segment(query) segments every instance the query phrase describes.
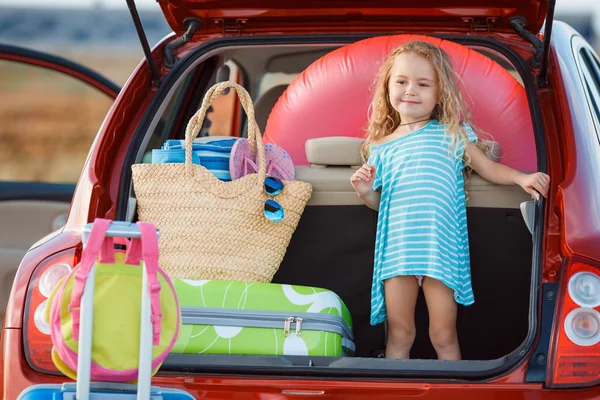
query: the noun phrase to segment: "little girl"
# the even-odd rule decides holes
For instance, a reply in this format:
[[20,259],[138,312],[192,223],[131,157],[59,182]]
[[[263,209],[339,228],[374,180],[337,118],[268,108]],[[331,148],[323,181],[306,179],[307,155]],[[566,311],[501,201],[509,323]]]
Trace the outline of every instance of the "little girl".
[[467,116],[448,55],[438,47],[421,41],[413,41],[403,45],[390,54],[380,71],[371,110],[364,149],[369,161],[353,174],[351,183],[363,202],[372,209],[379,210],[376,241],[371,307],[371,325],[389,320],[386,358],[408,358],[415,336],[414,313],[419,287],[423,288],[430,319],[429,336],[440,360],[459,360],[461,356],[456,330],[457,303],[470,306],[474,301],[471,282],[463,170],[467,165],[485,179],[496,184],[517,184],[539,201],[540,192],[546,198],[549,188],[549,177],[542,173],[525,174],[490,160],[477,145],[477,137],[471,127],[460,119]]

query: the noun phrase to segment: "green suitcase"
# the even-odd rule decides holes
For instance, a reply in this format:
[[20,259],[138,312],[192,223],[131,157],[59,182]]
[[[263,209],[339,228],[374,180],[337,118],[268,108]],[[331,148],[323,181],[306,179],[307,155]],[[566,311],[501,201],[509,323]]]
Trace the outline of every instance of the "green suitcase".
[[183,280],[173,280],[182,312],[182,328],[178,339],[170,353],[183,354],[230,354],[265,355],[352,356],[355,349],[353,341],[351,316],[343,301],[334,293],[325,289],[300,286],[232,281],[205,280],[201,281]]

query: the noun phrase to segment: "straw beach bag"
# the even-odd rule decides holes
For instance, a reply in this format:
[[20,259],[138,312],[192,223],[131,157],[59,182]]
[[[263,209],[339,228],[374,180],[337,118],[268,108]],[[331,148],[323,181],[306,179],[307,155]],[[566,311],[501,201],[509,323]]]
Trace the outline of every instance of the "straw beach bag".
[[[159,229],[160,267],[173,279],[193,279],[232,280],[256,282],[270,282],[277,271],[308,200],[312,193],[312,185],[301,181],[279,181],[280,187],[266,173],[265,153],[260,131],[256,123],[252,101],[245,89],[235,82],[220,82],[209,89],[200,108],[187,125],[185,136],[186,157],[185,163],[161,164],[132,164],[133,184],[137,202],[139,220],[151,222]],[[214,100],[227,88],[235,89],[248,118],[248,138],[257,156],[258,172],[246,175],[230,182],[222,182],[203,166],[192,163],[192,143],[200,130],[207,110]]]

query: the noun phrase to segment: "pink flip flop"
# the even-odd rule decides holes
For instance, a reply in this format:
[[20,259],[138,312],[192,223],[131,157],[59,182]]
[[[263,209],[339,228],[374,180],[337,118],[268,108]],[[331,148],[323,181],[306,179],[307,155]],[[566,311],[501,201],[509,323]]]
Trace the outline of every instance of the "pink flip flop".
[[230,170],[231,180],[236,180],[249,173],[256,173],[257,168],[253,160],[253,156],[250,144],[246,138],[238,138],[233,145],[230,154]]
[[[295,172],[292,160],[288,153],[284,149],[274,144],[268,143],[264,145],[267,171],[265,172],[269,176],[273,176],[285,181],[291,181],[295,179]],[[230,172],[232,180],[238,179],[247,174],[253,173],[257,173],[257,165],[249,142],[245,137],[237,139],[232,148],[230,158]]]

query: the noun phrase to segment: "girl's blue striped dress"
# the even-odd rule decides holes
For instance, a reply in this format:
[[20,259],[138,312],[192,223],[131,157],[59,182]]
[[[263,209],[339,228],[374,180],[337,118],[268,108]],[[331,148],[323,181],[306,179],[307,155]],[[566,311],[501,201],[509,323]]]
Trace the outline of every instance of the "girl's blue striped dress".
[[[455,302],[468,306],[474,302],[470,271],[469,249],[463,174],[464,163],[462,157],[465,147],[463,139],[452,141],[444,125],[433,119],[423,128],[388,142],[371,146],[368,164],[375,166],[374,190],[381,190],[377,228],[371,306],[371,324],[375,325],[386,320],[386,311],[384,293],[384,280],[398,276],[420,275],[440,280],[454,291]],[[476,141],[477,137],[470,126],[463,124],[470,142]]]

